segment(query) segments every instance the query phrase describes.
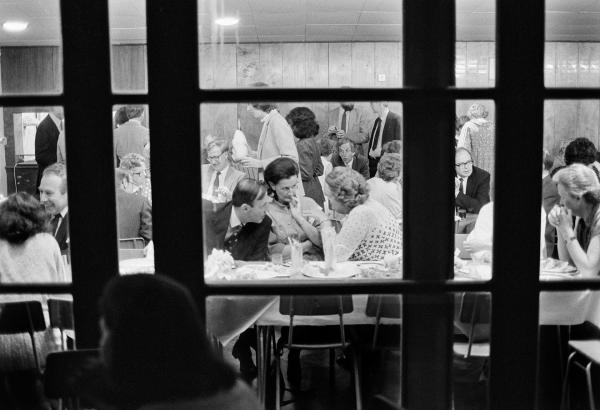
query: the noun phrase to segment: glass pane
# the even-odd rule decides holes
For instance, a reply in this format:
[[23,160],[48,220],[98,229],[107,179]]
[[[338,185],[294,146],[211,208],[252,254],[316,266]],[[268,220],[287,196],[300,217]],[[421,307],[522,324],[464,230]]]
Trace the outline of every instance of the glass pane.
[[455,79],[457,87],[493,87],[495,83],[495,24],[496,14],[494,0],[456,0],[456,44],[455,67]]
[[[2,232],[0,266],[0,282],[59,282],[70,281],[70,254],[68,198],[65,163],[65,150],[64,117],[62,107],[4,107],[2,110],[3,132],[0,136],[0,187],[0,216],[0,228]],[[30,229],[18,229],[24,225]],[[21,224],[14,224],[15,218]],[[25,249],[16,253],[15,249]]]
[[[338,261],[375,261],[381,264],[380,276],[397,276],[396,266],[401,266],[402,238],[402,139],[402,105],[396,102],[316,103],[207,104],[201,106],[203,154],[202,179],[206,256],[216,249],[229,251],[234,259],[244,261],[273,261],[278,264],[291,262],[293,244],[297,244],[307,261],[323,261],[327,252],[337,255]],[[206,275],[228,275],[228,271],[206,269]],[[394,270],[383,272],[384,262],[388,259]],[[327,239],[323,242],[323,228],[328,228]],[[241,269],[232,272],[234,278],[241,274]]]
[[[586,342],[593,341],[598,338],[598,329],[600,325],[600,292],[587,290],[564,292],[540,292],[539,370],[538,397],[539,408],[558,408],[561,401],[562,385],[568,366],[569,368],[569,391],[567,395],[570,406],[566,408],[591,408],[588,401],[584,368],[578,368],[577,363],[585,366],[587,362],[581,352],[586,350]],[[592,386],[597,385],[597,376],[592,368]],[[568,360],[572,352],[578,352],[569,365]]]
[[113,114],[115,127],[113,131],[113,139],[115,150],[115,183],[117,207],[117,223],[119,242],[119,249],[120,269],[121,273],[154,273],[154,266],[152,234],[152,199],[149,132],[148,125],[148,107],[141,105],[131,105],[127,106],[113,106]]
[[111,51],[112,85],[113,91],[122,93],[135,92],[147,92],[147,65],[146,4],[145,0],[109,0],[109,16]]
[[465,100],[456,100],[456,124],[455,143],[457,147],[454,166],[455,177],[455,274],[458,279],[491,279],[493,219],[495,135],[495,106],[492,100],[469,101]]
[[550,0],[546,2],[546,22],[545,71],[545,87],[600,87],[600,3],[593,1]]
[[2,27],[0,31],[0,69],[1,75],[0,94],[54,94],[61,93],[63,89],[62,60],[62,43],[59,4],[59,0],[49,0],[42,2],[2,2],[0,7],[2,18]]
[[[295,405],[304,408],[356,408],[356,395],[353,381],[355,352],[361,352],[361,366],[356,368],[360,380],[363,408],[379,408],[374,396],[379,395],[393,402],[399,401],[401,378],[401,332],[402,314],[401,297],[396,295],[349,295],[343,296],[328,295],[324,296],[255,296],[249,297],[229,296],[209,297],[206,303],[208,331],[223,348],[223,356],[255,389],[259,398],[272,405],[275,399],[276,372],[274,363],[267,365],[269,356],[280,359],[281,400],[296,399]],[[334,351],[330,353],[328,349],[295,348],[296,344],[315,344],[320,342],[329,344]],[[294,316],[290,340],[290,313],[293,309]],[[276,355],[272,349],[275,343],[283,349]],[[343,314],[343,337],[341,330],[338,312]],[[258,326],[259,343],[257,349],[257,331],[252,327],[253,323]],[[381,317],[378,322],[375,318],[379,309]],[[343,341],[352,343],[352,347],[344,345]],[[312,394],[304,394],[309,389]]]
[[234,0],[198,1],[200,64],[200,84],[202,88],[226,88],[247,87],[259,82],[275,87],[335,88],[340,87],[399,87],[402,83],[402,1],[369,1],[355,0],[335,3],[311,0],[306,2],[288,0],[275,2],[267,0],[245,2]]
[[[599,100],[547,100],[544,107],[544,155],[542,192],[543,206],[546,216],[542,230],[545,236],[546,255],[549,259],[542,261],[541,270],[541,280],[569,280],[575,278],[599,278],[600,265],[594,263],[597,237],[594,233],[597,208],[597,202],[592,193],[600,188],[599,176],[600,166],[597,149],[600,120],[598,113]],[[573,198],[580,198],[583,205],[575,203]],[[562,229],[556,227],[564,219]],[[591,221],[586,224],[582,221]]]

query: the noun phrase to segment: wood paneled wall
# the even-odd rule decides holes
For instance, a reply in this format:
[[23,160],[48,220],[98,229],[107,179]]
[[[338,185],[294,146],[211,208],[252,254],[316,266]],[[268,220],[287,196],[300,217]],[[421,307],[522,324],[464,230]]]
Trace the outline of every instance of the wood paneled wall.
[[0,62],[2,93],[8,94],[13,93],[30,93],[34,94],[43,93],[55,93],[62,92],[62,53],[59,47],[0,47]]

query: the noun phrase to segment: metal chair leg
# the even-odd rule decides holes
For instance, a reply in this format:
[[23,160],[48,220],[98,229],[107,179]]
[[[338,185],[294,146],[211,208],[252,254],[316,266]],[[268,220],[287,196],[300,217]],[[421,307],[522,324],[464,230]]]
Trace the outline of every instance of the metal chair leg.
[[591,370],[592,362],[589,362],[585,368],[587,384],[587,388],[588,392],[590,409],[594,410],[596,409],[595,405],[593,389],[592,380]]
[[280,409],[281,402],[280,391],[280,380],[279,376],[280,370],[280,356],[278,351],[276,351],[274,355],[275,357],[275,409],[278,410]]
[[352,353],[353,370],[354,376],[355,393],[356,403],[356,410],[362,410],[361,389],[360,379],[359,366],[359,354],[355,351],[354,347],[351,347],[350,350]]
[[566,367],[563,382],[561,397],[561,407],[560,405],[561,410],[567,410],[569,402],[568,393],[568,387],[571,364],[577,352],[572,352],[569,356]]

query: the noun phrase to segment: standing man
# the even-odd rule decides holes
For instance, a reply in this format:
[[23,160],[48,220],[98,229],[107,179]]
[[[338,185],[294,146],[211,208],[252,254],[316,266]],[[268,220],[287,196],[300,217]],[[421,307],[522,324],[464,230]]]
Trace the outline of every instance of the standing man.
[[63,111],[61,107],[52,107],[47,115],[37,126],[35,137],[35,159],[38,165],[38,174],[36,184],[37,189],[40,185],[44,169],[50,165],[57,162],[57,147],[59,135],[62,129],[62,121],[64,117]]
[[340,102],[339,106],[329,112],[328,117],[329,127],[328,132],[330,133],[341,130],[344,131],[345,136],[353,142],[356,146],[356,150],[359,154],[364,155],[363,143],[365,146],[369,139],[369,115],[353,103],[349,102]]
[[52,233],[58,242],[62,254],[68,253],[69,247],[69,230],[68,207],[68,197],[67,188],[66,169],[64,164],[54,163],[44,169],[39,188],[41,203],[52,217],[51,222]]
[[118,166],[122,157],[130,153],[144,154],[144,148],[149,142],[149,130],[142,125],[144,113],[144,106],[135,105],[133,106],[127,106],[125,110],[129,120],[117,128],[113,130],[114,136],[113,140],[115,153],[117,161]]
[[455,205],[460,208],[466,209],[467,213],[479,213],[482,206],[490,202],[490,174],[486,171],[480,168],[473,166],[473,160],[470,152],[465,148],[460,147],[456,149],[455,162],[455,170],[456,174],[455,181]]
[[402,140],[402,124],[401,117],[397,114],[389,110],[387,102],[371,102],[371,108],[377,116],[373,125],[369,141],[368,150],[369,167],[370,177],[374,177],[377,171],[377,166],[382,154],[382,146],[386,143],[395,140]]
[[210,196],[217,197],[219,192],[225,189],[227,193],[226,197],[227,201],[231,200],[232,194],[238,182],[245,177],[244,173],[232,167],[230,163],[228,146],[226,142],[222,140],[213,140],[208,143],[206,150],[209,164],[203,164],[201,168],[202,174],[202,193]]

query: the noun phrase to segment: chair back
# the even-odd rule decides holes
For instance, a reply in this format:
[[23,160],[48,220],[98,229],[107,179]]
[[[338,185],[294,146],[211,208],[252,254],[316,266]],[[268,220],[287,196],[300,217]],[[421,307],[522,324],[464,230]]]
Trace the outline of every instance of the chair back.
[[143,249],[121,249],[120,247],[119,252],[119,261],[127,260],[129,259],[133,259],[144,258],[145,257]]
[[40,301],[24,301],[22,302],[14,302],[0,303],[0,334],[10,334],[27,333],[32,334],[38,331],[43,331],[47,328],[43,313],[42,306]]
[[137,238],[123,238],[119,239],[119,249],[144,249],[145,245],[144,239],[140,237],[135,237]]
[[[381,318],[402,318],[402,300],[400,295],[369,295],[365,312],[367,317],[375,317],[376,319],[371,346],[374,350],[378,345],[378,341],[380,337],[380,332]],[[394,336],[391,341],[389,340],[387,344],[396,348],[400,348],[401,338],[401,330],[399,325],[395,325],[392,332]],[[389,334],[386,339],[390,339]]]
[[89,362],[99,356],[99,349],[83,349],[81,350],[74,350],[50,353],[47,357],[46,362],[46,367],[44,375],[44,389],[47,397],[54,399],[59,399],[78,398],[80,390],[74,381],[78,373],[82,371]]
[[454,248],[460,250],[460,254],[458,255],[460,259],[466,259],[470,260],[471,259],[471,255],[469,252],[464,249],[464,242],[468,236],[468,234],[455,234],[455,239]]
[[279,310],[281,314],[293,316],[313,316],[328,315],[349,313],[353,311],[352,295],[344,295],[342,296],[281,296]]
[[73,309],[73,303],[72,301],[57,299],[49,299],[48,304],[50,323],[50,327],[59,329],[64,330],[74,330]]
[[469,345],[475,342],[481,342],[488,341],[490,337],[491,307],[491,301],[489,293],[471,293],[462,293],[457,317],[455,321],[455,325],[468,339]]

